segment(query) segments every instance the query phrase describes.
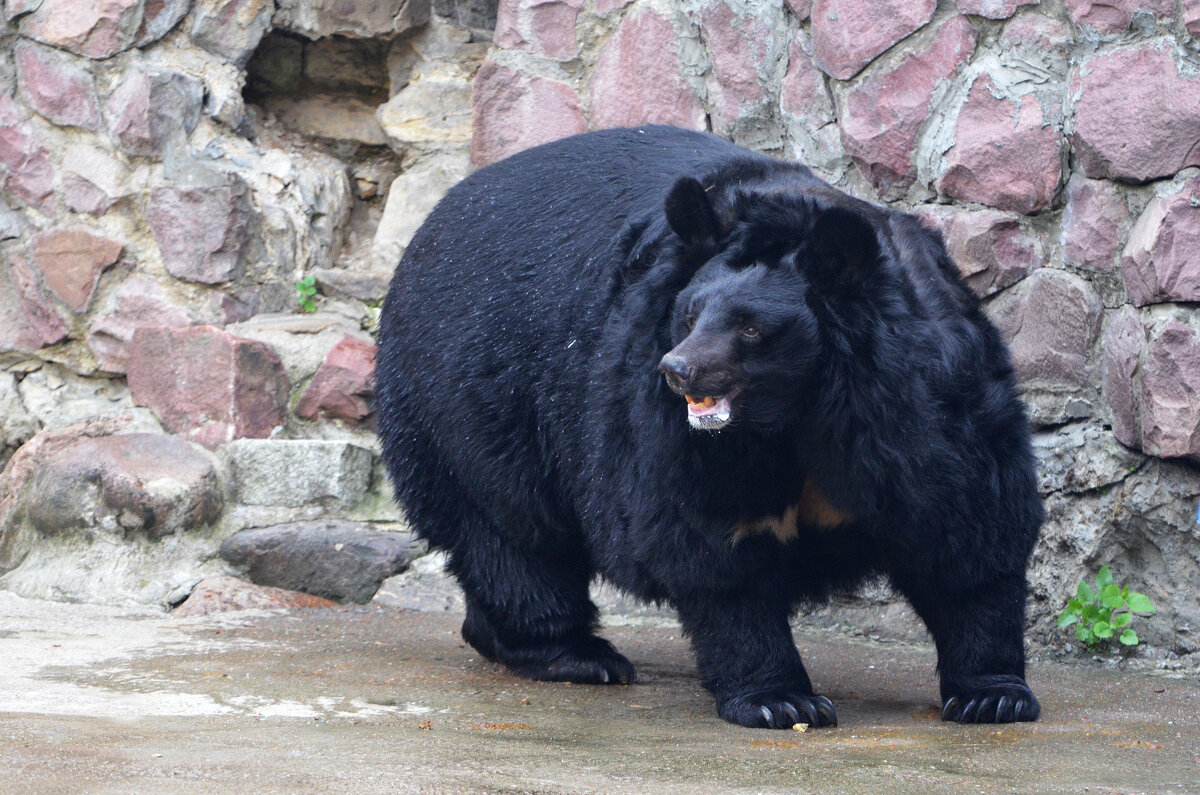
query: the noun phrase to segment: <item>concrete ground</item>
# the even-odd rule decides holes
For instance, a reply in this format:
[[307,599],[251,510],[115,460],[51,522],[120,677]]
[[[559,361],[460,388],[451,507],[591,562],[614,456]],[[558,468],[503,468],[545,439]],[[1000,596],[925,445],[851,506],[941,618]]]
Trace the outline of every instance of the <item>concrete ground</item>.
[[959,726],[940,722],[933,651],[925,644],[876,643],[818,629],[796,635],[817,687],[836,702],[841,726],[805,732],[749,730],[721,722],[696,676],[689,649],[675,626],[659,617],[618,618],[604,632],[639,668],[633,686],[594,687],[525,682],[484,661],[460,640],[453,598],[408,600],[432,609],[407,610],[397,598],[362,607],[275,613],[239,613],[182,620],[154,612],[28,601],[0,591],[0,792],[427,792],[566,793],[655,792],[1200,792],[1200,681],[1094,664],[1033,663],[1028,676],[1044,707],[1040,723],[1003,726]]

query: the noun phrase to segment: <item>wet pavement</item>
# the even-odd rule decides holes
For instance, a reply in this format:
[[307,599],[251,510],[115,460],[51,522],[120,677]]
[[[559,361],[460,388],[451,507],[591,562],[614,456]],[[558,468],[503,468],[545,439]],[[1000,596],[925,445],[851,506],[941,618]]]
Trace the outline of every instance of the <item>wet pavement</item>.
[[959,726],[939,721],[933,650],[926,644],[878,643],[824,630],[796,634],[815,684],[837,704],[840,727],[802,732],[743,729],[718,720],[677,627],[657,617],[619,619],[603,632],[639,667],[637,684],[602,687],[526,682],[484,661],[458,638],[458,613],[416,611],[385,605],[278,613],[247,612],[184,620],[149,611],[31,602],[0,593],[0,792],[355,792],[374,791],[539,793],[630,792],[1200,792],[1200,685],[1195,676],[1169,676],[1108,665],[1034,662],[1028,676],[1044,707],[1039,723],[1002,726]]

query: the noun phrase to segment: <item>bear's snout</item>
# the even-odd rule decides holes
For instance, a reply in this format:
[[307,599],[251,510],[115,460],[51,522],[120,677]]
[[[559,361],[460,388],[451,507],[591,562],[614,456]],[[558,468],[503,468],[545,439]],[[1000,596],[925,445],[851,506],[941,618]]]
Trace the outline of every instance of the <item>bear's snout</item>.
[[678,392],[682,392],[695,376],[696,368],[685,357],[669,351],[662,359],[658,369],[664,376],[671,387]]

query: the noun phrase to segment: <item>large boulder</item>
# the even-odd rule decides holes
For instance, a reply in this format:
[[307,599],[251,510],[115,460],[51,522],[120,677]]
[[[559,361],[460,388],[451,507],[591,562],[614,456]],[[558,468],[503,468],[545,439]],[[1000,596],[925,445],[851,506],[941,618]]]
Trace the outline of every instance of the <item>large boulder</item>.
[[245,530],[225,539],[219,553],[227,562],[245,571],[255,584],[291,589],[344,602],[366,603],[374,596],[382,581],[405,570],[413,558],[423,552],[423,548],[410,533],[384,533],[367,531],[364,525],[352,522],[328,520],[295,523]]

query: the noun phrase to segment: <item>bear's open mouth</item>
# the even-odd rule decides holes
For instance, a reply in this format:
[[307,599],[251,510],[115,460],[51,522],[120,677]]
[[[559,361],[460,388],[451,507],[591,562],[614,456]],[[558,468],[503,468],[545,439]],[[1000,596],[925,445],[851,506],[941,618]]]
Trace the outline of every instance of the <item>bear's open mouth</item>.
[[722,428],[730,421],[732,414],[732,400],[736,393],[732,392],[722,396],[696,396],[688,394],[684,394],[687,405],[689,423],[695,428],[705,430],[716,430]]

